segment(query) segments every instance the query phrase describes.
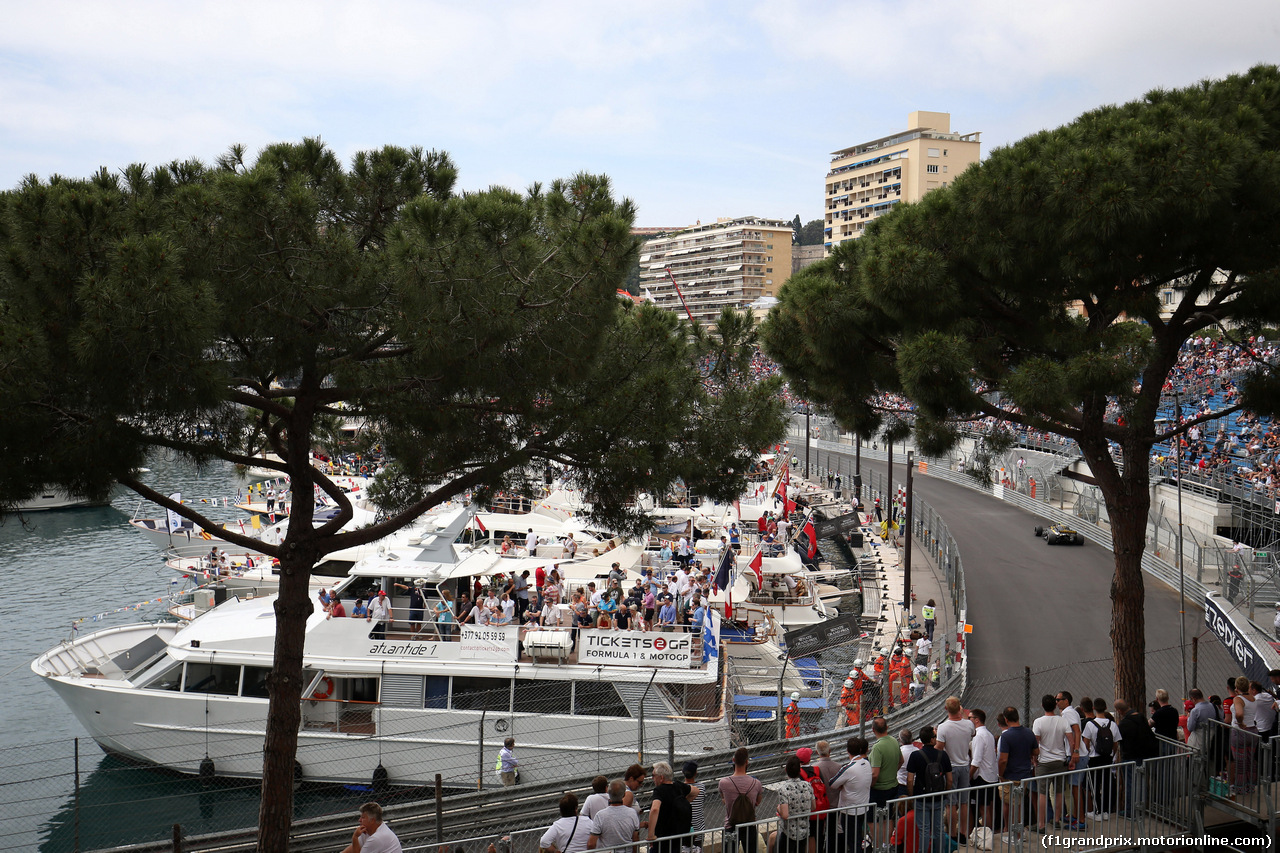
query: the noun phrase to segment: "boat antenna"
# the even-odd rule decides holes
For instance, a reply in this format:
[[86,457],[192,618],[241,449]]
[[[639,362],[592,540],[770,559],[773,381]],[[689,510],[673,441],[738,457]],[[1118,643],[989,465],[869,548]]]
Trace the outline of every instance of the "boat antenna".
[[[378,749],[378,763],[372,775],[372,789],[377,793],[381,794],[387,789],[389,782],[389,774],[382,762],[382,742],[381,707],[377,707],[377,721],[374,735]],[[382,677],[385,681],[385,660],[380,665]]]
[[209,756],[209,693],[206,689],[205,696],[204,722],[205,746],[205,754],[199,765],[198,774],[203,783],[207,784],[211,782],[215,775],[215,764]]

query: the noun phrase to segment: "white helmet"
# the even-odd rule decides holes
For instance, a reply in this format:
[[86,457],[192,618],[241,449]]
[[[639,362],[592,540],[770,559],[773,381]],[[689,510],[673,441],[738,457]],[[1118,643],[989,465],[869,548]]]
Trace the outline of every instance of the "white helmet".
[[851,675],[855,673],[857,669],[860,669],[865,666],[865,662],[860,657],[854,661],[853,666],[855,667],[855,671],[851,671]]
[[880,654],[886,657],[890,655],[890,649],[886,647],[881,649]]
[[854,682],[852,678],[846,679],[843,686],[849,688],[854,686]]
[[800,700],[800,693],[798,692],[793,692],[791,695],[791,700],[796,701]]

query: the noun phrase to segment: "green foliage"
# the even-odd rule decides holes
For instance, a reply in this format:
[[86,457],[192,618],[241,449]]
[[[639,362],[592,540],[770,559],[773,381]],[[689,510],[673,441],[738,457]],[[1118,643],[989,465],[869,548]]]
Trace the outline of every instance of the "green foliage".
[[798,244],[808,246],[823,244],[825,240],[824,229],[824,221],[820,219],[811,220],[800,227],[798,215],[793,226],[796,230]]
[[[904,392],[929,419],[984,414],[1073,437],[1121,437],[1106,415],[1106,398],[1117,399],[1129,423],[1139,422],[1137,452],[1150,445],[1160,390],[1183,340],[1220,322],[1246,329],[1275,326],[1280,319],[1280,288],[1273,286],[1280,259],[1280,75],[1274,67],[1263,66],[1242,75],[1177,91],[1155,91],[1142,101],[1094,110],[1074,122],[997,150],[942,189],[873,222],[864,237],[789,282],[761,333],[767,349],[802,393],[851,420],[872,421],[863,408],[878,391]],[[1182,307],[1170,318],[1160,317],[1161,294],[1172,287],[1183,293]],[[1253,403],[1269,412],[1280,408],[1280,399],[1256,387]]]
[[[877,394],[903,392],[918,406],[917,438],[934,453],[959,436],[940,426],[949,418],[983,416],[1076,439],[1107,503],[1116,555],[1112,623],[1118,694],[1134,704],[1144,701],[1142,557],[1150,499],[1148,459],[1154,442],[1190,428],[1189,421],[1160,436],[1156,422],[1162,391],[1185,340],[1213,326],[1251,332],[1280,323],[1280,68],[1261,65],[1243,74],[1092,111],[1063,127],[1039,133],[992,153],[943,188],[871,222],[864,236],[788,282],[760,332],[763,343],[797,390],[858,430],[878,426]],[[1259,364],[1244,383],[1244,403],[1261,412],[1280,413],[1280,386],[1271,367]],[[987,445],[976,452],[970,473],[987,482],[996,453]],[[1162,317],[1163,296],[1173,290],[1182,297],[1177,309]]]
[[[390,147],[357,154],[347,169],[317,140],[269,146],[253,161],[234,148],[211,167],[192,162],[78,181],[33,179],[0,199],[0,355],[0,399],[12,414],[0,428],[8,458],[27,460],[0,473],[0,502],[17,501],[49,482],[100,493],[139,466],[153,446],[244,464],[263,449],[279,454],[300,489],[312,475],[301,454],[316,444],[329,445],[336,417],[364,418],[363,441],[381,444],[397,461],[398,483],[386,495],[395,524],[465,489],[512,489],[549,460],[579,468],[601,518],[633,531],[642,523],[624,507],[637,491],[660,492],[679,479],[710,495],[731,499],[740,488],[750,454],[781,436],[780,413],[767,388],[748,388],[736,349],[754,333],[729,316],[714,395],[704,385],[696,364],[708,350],[668,313],[622,305],[615,294],[638,258],[631,201],[614,199],[607,178],[583,173],[520,193],[501,188],[455,195],[456,169],[445,153]],[[321,552],[349,544],[333,536],[311,543]]]

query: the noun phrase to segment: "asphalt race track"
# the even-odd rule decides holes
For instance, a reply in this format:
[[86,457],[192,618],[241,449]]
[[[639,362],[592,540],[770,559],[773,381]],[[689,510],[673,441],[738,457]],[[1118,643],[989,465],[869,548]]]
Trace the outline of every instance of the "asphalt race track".
[[[1021,673],[1026,666],[1037,669],[1110,656],[1110,588],[1114,565],[1111,551],[1089,541],[1083,546],[1050,546],[1032,533],[1035,525],[1048,525],[1046,520],[971,488],[926,476],[913,477],[916,494],[942,515],[961,552],[966,578],[969,609],[967,619],[975,627],[968,644],[971,678],[983,680]],[[1147,650],[1164,649],[1179,644],[1178,593],[1145,574]],[[1217,694],[1226,677],[1240,670],[1213,634],[1205,634],[1203,609],[1189,601],[1186,617],[1187,639],[1199,634],[1199,684]],[[885,463],[864,458],[861,465],[884,472]],[[905,479],[905,467],[895,460],[895,485]],[[1149,691],[1163,685],[1175,696],[1181,684],[1149,684]]]

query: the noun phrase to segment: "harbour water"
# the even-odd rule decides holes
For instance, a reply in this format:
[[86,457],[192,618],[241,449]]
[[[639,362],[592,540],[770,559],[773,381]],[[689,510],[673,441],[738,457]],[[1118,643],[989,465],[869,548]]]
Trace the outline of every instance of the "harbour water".
[[[134,767],[101,752],[60,699],[29,670],[36,655],[73,634],[165,616],[171,585],[158,552],[126,523],[131,516],[158,517],[160,508],[127,492],[107,506],[42,512],[7,519],[0,529],[0,674],[5,686],[0,704],[0,842],[9,848],[61,853],[171,837],[175,822],[188,835],[254,824],[258,809],[258,787],[252,783],[203,786],[197,781],[154,769]],[[179,490],[187,501],[232,499],[243,485],[230,465],[218,464],[200,470],[186,462],[157,459],[150,462],[146,481],[167,495]],[[332,789],[299,794],[299,817],[333,812],[368,795]],[[234,507],[202,505],[217,521],[243,517]]]
[[[0,673],[7,681],[6,699],[0,701],[0,838],[12,848],[58,853],[169,839],[177,823],[186,837],[255,824],[259,805],[258,784],[241,781],[204,785],[198,780],[152,768],[137,767],[102,753],[60,699],[29,670],[35,656],[76,632],[89,632],[112,626],[165,618],[169,595],[175,590],[158,551],[126,523],[131,516],[158,517],[161,509],[129,493],[114,499],[110,506],[34,513],[22,520],[11,517],[0,529]],[[185,500],[198,503],[217,521],[244,518],[233,506],[213,506],[213,500],[232,499],[244,485],[229,465],[215,465],[200,471],[184,461],[153,460],[147,481],[166,495],[179,490]],[[298,791],[296,805],[297,818],[354,811],[369,792],[326,786]],[[822,655],[823,667],[846,672],[850,650],[838,649]],[[824,542],[823,549],[839,570],[847,567],[832,544]]]

